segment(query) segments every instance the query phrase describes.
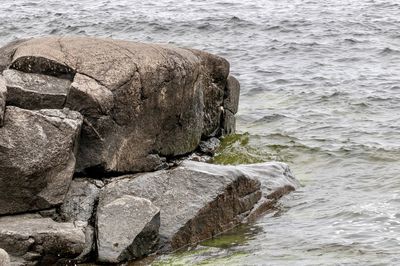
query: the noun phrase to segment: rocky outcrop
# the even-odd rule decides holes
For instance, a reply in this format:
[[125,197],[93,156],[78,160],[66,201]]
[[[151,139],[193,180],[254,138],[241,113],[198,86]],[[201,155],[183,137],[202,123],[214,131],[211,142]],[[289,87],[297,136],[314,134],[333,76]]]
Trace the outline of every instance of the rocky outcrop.
[[[54,76],[65,81],[73,80],[65,106],[81,112],[85,117],[77,163],[77,171],[137,172],[157,169],[164,166],[164,157],[176,156],[195,151],[201,138],[220,134],[226,81],[229,73],[229,64],[225,59],[200,51],[164,45],[155,45],[95,38],[47,37],[15,43],[2,52],[6,54],[12,50],[11,59],[7,61],[11,69],[27,73],[35,73],[34,77]],[[39,105],[35,103],[29,109],[39,109]],[[11,57],[4,54],[4,58]]]
[[39,111],[30,111],[16,107],[8,106],[5,113],[4,126],[0,128],[0,215],[49,208],[56,205],[61,204],[67,191],[75,169],[75,162],[74,147],[79,134],[82,118],[79,113],[67,110],[44,109]]
[[68,265],[93,260],[103,263],[118,263],[143,257],[152,253],[174,250],[210,238],[243,222],[251,221],[272,207],[280,197],[291,191],[298,185],[285,164],[276,163],[241,166],[220,166],[190,161],[184,158],[205,161],[212,157],[220,143],[218,136],[234,132],[240,91],[239,82],[229,74],[229,63],[223,58],[201,51],[164,45],[158,45],[94,38],[64,37],[46,37],[42,38],[16,41],[0,49],[0,260],[7,260],[8,256],[2,249],[9,253],[14,265]]
[[[294,188],[298,184],[288,170],[287,166],[283,164],[278,164],[278,169],[275,168],[275,164],[267,164],[257,165],[256,169],[252,169],[251,165],[243,167],[210,165],[205,163],[186,161],[180,166],[172,170],[127,176],[116,181],[110,183],[103,188],[100,197],[100,205],[126,195],[142,197],[148,199],[161,209],[161,217],[160,236],[165,250],[176,249],[189,244],[193,244],[222,232],[238,224],[251,213],[252,208],[261,199],[286,186]],[[275,170],[274,181],[270,181],[274,188],[259,179],[268,179],[271,169]]]
[[84,233],[81,229],[76,227],[71,223],[59,223],[55,222],[49,218],[43,218],[37,215],[20,215],[12,216],[0,217],[0,247],[6,250],[10,255],[24,259],[27,265],[29,261],[33,265],[37,264],[42,265],[54,265],[59,259],[74,258],[80,254],[83,250],[85,245],[85,237]]
[[97,213],[97,236],[98,258],[99,262],[112,263],[116,263],[128,260],[137,259],[156,251],[159,238],[160,216],[160,209],[147,199],[125,195],[122,196],[111,200],[104,199],[100,202]]

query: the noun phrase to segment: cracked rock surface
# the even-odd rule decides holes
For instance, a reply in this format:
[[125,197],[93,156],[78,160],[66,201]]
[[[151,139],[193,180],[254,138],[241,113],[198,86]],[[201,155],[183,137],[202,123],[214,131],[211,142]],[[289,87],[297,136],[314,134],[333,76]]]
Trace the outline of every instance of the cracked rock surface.
[[121,197],[115,198],[109,202],[102,201],[99,205],[97,215],[97,236],[98,260],[102,262],[115,263],[140,258],[157,250],[159,238],[160,216],[160,209],[147,199],[126,195],[122,195]]
[[66,110],[45,109],[38,111],[31,111],[11,106],[7,106],[5,114],[4,126],[0,128],[0,215],[49,208],[62,202],[72,179],[75,167],[74,146],[79,133],[83,117],[77,112]]
[[22,265],[54,265],[60,258],[74,258],[80,254],[83,250],[85,245],[85,234],[81,229],[76,227],[71,223],[59,223],[55,222],[49,218],[43,218],[38,215],[21,215],[0,217],[0,246],[9,252],[10,255],[23,259],[25,262],[21,262]]
[[[254,168],[250,165],[238,167],[234,166],[223,166],[191,161],[186,161],[180,166],[171,170],[125,176],[105,186],[101,191],[99,205],[104,205],[124,195],[128,195],[146,198],[161,208],[161,217],[160,236],[164,250],[173,250],[189,244],[193,244],[222,232],[241,222],[250,212],[255,204],[271,193],[270,189],[274,192],[286,186],[294,188],[298,185],[285,164],[275,167],[275,164],[259,164]],[[259,181],[260,177],[269,179],[270,173],[274,173],[274,181]],[[282,192],[280,196],[287,194]]]
[[225,59],[205,52],[189,49],[184,49],[166,45],[155,45],[108,39],[69,37],[45,37],[14,43],[0,50],[0,58],[14,71],[52,76],[73,82],[66,103],[67,107],[81,112],[84,116],[81,141],[78,154],[77,167],[78,172],[102,171],[118,173],[148,171],[158,169],[163,163],[163,157],[178,156],[194,151],[202,138],[220,134],[226,83],[229,72],[229,64]]

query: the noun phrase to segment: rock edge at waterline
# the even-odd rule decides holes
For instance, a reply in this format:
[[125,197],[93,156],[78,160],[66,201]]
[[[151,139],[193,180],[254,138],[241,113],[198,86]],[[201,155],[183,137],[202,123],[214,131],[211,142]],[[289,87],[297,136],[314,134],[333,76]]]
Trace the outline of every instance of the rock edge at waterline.
[[235,132],[235,115],[238,110],[240,87],[239,81],[229,74],[229,64],[224,58],[201,51],[165,45],[146,44],[117,40],[86,37],[58,37],[54,36],[16,41],[0,49],[0,260],[6,261],[9,253],[12,265],[61,265],[91,261],[114,263],[141,258],[155,252],[167,252],[197,243],[257,217],[273,206],[279,198],[293,190],[299,185],[284,163],[268,163],[234,166],[221,166],[187,160],[205,160],[214,154],[221,136]]

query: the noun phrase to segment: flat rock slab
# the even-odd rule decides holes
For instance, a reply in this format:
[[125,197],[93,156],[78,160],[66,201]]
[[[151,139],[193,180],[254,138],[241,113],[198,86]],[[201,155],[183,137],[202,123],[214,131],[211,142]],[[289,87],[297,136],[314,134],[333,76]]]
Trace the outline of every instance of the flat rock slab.
[[[164,163],[164,157],[183,155],[195,151],[202,137],[220,134],[225,87],[229,71],[229,63],[223,58],[204,52],[191,49],[183,49],[172,46],[147,44],[117,40],[84,37],[45,37],[14,43],[0,49],[0,68],[2,57],[10,70],[56,77],[73,81],[65,106],[78,111],[85,116],[76,169],[80,172],[139,172],[160,169]],[[40,104],[34,102],[30,109],[38,109]]]
[[0,247],[8,252],[11,256],[23,259],[28,262],[34,262],[40,265],[53,265],[61,258],[75,258],[82,252],[85,246],[85,235],[82,229],[76,227],[71,223],[59,223],[55,222],[49,218],[43,218],[38,215],[19,215],[15,216],[10,216],[0,217]]
[[109,263],[117,263],[128,260],[136,259],[152,253],[156,250],[159,239],[160,215],[160,209],[146,199],[127,195],[126,194],[107,203],[103,201],[100,203],[97,212],[97,235],[98,261]]
[[[164,250],[174,249],[209,238],[230,228],[244,220],[246,216],[250,214],[254,206],[265,197],[283,186],[297,186],[297,181],[291,176],[285,174],[286,165],[277,163],[257,165],[253,170],[252,165],[238,167],[213,165],[199,162],[185,161],[182,165],[174,169],[142,174],[124,176],[120,179],[110,183],[103,188],[100,197],[100,205],[104,205],[124,195],[130,195],[147,198],[161,208],[161,219],[160,234]],[[275,169],[273,173],[271,176],[271,169]],[[272,179],[275,181],[265,181]]]
[[45,109],[38,111],[33,111],[7,106],[5,114],[4,126],[0,128],[0,215],[30,211],[49,208],[56,205],[61,204],[67,191],[74,172],[75,164],[74,145],[79,134],[82,121],[82,116],[77,112],[66,110]]
[[7,89],[5,80],[1,74],[0,77],[0,127],[3,126],[4,120],[4,115],[6,103]]
[[10,69],[3,71],[3,75],[6,81],[8,91],[7,104],[27,109],[44,109],[48,108],[57,109],[61,109],[64,107],[66,99],[71,83],[71,81],[66,79],[61,79],[50,76],[39,74],[26,73]]

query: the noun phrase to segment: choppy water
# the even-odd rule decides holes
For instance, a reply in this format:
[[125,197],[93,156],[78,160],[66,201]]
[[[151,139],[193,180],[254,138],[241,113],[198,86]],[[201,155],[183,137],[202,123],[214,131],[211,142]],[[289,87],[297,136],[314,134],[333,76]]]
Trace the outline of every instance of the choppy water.
[[287,161],[304,186],[284,200],[276,213],[266,216],[247,229],[239,230],[224,248],[211,248],[200,254],[185,255],[180,260],[182,264],[207,263],[220,265],[400,265],[400,3],[395,0],[254,0],[169,1],[57,0],[43,1],[14,0],[0,2],[0,45],[20,37],[54,34],[93,35],[151,42],[167,42],[206,50],[226,57],[231,63],[232,72],[241,81],[242,89],[238,125],[238,131],[250,133],[250,145],[258,148],[261,154],[272,155]]

